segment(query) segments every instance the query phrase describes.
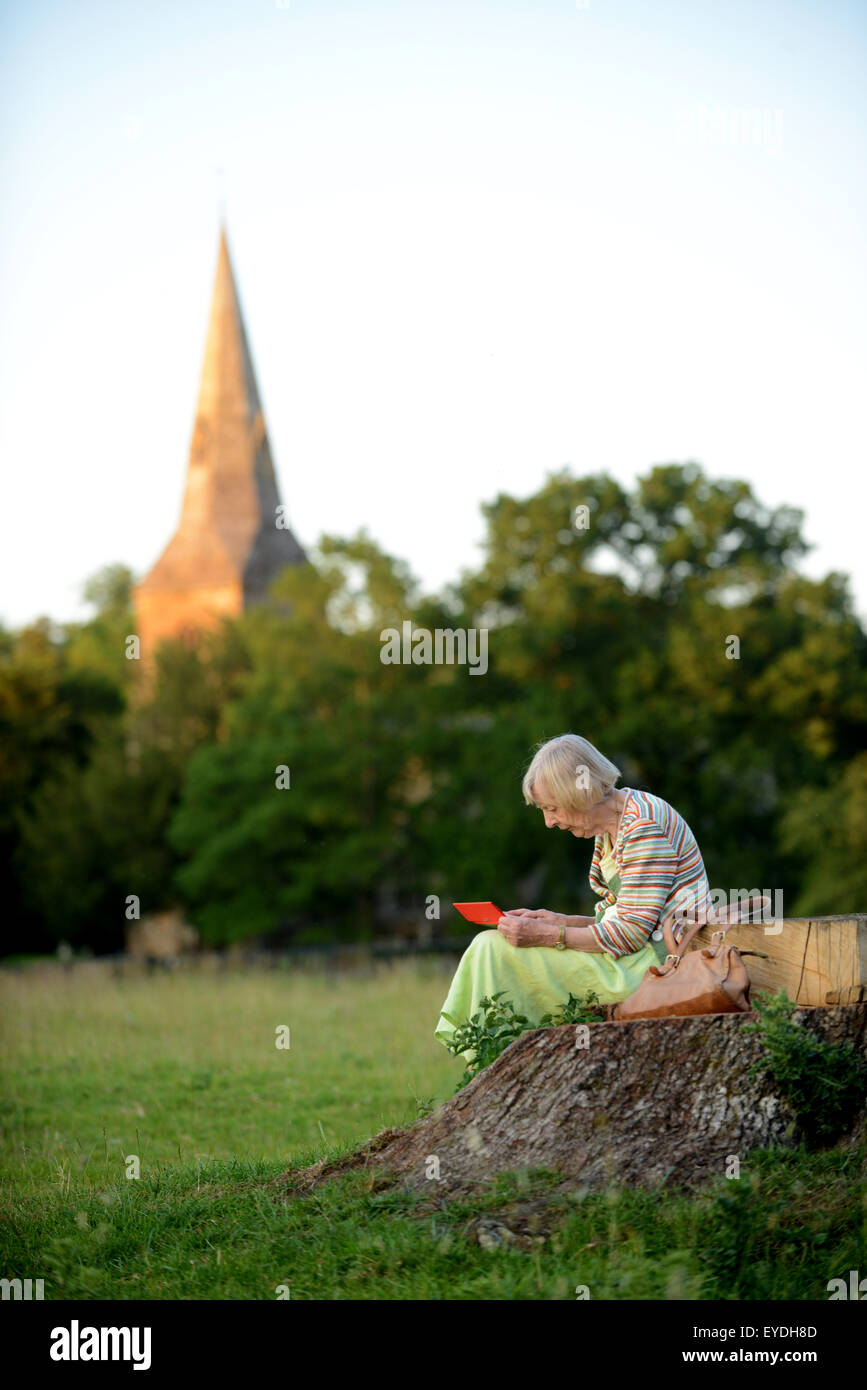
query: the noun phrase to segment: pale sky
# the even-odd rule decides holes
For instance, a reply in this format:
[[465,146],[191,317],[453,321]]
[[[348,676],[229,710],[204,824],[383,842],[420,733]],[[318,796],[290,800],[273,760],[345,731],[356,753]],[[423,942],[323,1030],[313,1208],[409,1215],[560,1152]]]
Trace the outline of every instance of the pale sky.
[[121,560],[141,575],[157,560],[179,518],[216,257],[220,186],[224,187],[229,241],[281,490],[296,535],[309,548],[323,531],[347,535],[364,526],[433,589],[479,561],[480,504],[501,490],[527,496],[555,469],[608,470],[626,484],[658,463],[698,460],[712,476],[748,478],[763,502],[804,508],[810,573],[849,572],[859,611],[867,615],[867,552],[864,517],[867,179],[867,5],[846,0],[653,0],[391,3],[319,0],[150,0],[140,4],[8,1],[0,9],[0,446],[5,476],[0,539],[0,619],[15,626],[45,613],[60,621],[83,616],[81,584],[102,565]]

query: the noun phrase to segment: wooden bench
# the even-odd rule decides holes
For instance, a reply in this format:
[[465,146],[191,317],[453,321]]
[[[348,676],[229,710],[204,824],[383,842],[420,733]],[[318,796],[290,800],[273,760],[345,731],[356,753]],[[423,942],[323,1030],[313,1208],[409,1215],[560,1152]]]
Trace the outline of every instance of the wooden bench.
[[[777,993],[782,988],[797,1005],[814,1006],[867,1002],[867,914],[845,914],[807,918],[787,918],[772,922],[739,923],[726,928],[726,942],[741,949],[763,952],[767,957],[748,955],[745,961],[752,983],[753,992]],[[710,944],[713,926],[705,926],[697,934],[690,949]]]

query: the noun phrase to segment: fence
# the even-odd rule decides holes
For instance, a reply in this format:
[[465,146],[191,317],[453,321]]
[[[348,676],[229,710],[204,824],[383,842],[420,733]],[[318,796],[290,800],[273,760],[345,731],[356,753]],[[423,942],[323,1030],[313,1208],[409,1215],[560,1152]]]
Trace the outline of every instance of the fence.
[[420,942],[401,939],[361,942],[310,944],[271,949],[236,946],[221,951],[195,950],[172,956],[140,956],[122,952],[97,957],[47,956],[1,966],[8,970],[50,969],[65,974],[87,972],[108,973],[117,978],[129,978],[166,971],[178,971],[213,974],[242,970],[310,970],[327,973],[345,972],[366,972],[401,961],[429,961],[451,971],[473,939],[473,935]]

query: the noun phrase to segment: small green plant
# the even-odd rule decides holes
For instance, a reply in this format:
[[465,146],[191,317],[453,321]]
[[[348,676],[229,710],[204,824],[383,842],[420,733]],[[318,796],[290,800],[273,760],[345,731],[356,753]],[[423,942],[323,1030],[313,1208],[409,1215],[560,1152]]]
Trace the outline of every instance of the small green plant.
[[453,1055],[472,1054],[455,1089],[460,1090],[482,1070],[492,1062],[521,1034],[540,1028],[601,1021],[602,1009],[594,992],[589,992],[585,999],[577,998],[570,993],[567,1000],[555,1012],[545,1014],[539,1022],[531,1022],[526,1016],[518,1013],[512,1001],[504,997],[504,990],[482,999],[478,1010],[469,1021],[461,1022],[444,1012],[443,1017],[454,1026],[455,1032],[445,1045]]
[[753,1002],[760,1021],[743,1026],[745,1031],[758,1033],[765,1050],[765,1056],[750,1067],[749,1074],[752,1079],[762,1071],[770,1075],[779,1093],[791,1106],[797,1115],[807,1139],[818,1144],[829,1143],[844,1132],[867,1096],[867,1067],[851,1045],[830,1043],[792,1020],[796,1006],[782,990],[774,996],[758,996]]
[[575,997],[570,993],[566,1002],[555,1012],[544,1015],[538,1026],[546,1027],[598,1022],[604,1020],[604,1006],[599,1003],[597,994],[590,990],[585,997]]
[[533,1026],[527,1017],[517,1012],[512,1001],[504,998],[505,991],[500,991],[481,999],[479,1009],[470,1019],[462,1023],[444,1012],[443,1017],[455,1027],[455,1032],[446,1043],[447,1049],[455,1055],[472,1054],[455,1089],[460,1090],[481,1070],[493,1061],[519,1036]]

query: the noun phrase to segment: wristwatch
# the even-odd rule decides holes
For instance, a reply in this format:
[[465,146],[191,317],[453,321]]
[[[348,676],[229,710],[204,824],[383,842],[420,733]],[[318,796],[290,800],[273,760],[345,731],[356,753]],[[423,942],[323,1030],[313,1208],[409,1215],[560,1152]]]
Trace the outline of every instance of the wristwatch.
[[559,938],[554,947],[559,950],[566,950],[565,938],[566,928],[565,924],[561,924]]

